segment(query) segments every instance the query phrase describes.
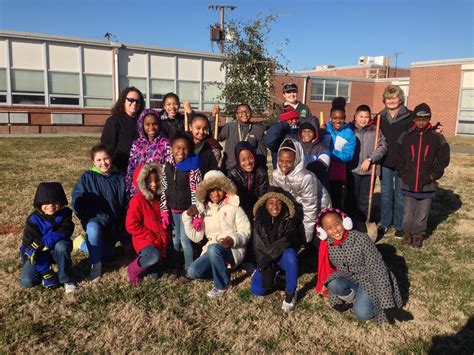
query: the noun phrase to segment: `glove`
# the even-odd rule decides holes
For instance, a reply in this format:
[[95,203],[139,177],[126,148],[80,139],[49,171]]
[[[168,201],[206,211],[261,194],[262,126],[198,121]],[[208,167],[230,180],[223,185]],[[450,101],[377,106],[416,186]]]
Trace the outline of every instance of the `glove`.
[[42,283],[43,287],[47,288],[51,288],[59,286],[58,282],[55,276],[54,272],[50,271],[42,275],[43,277]]
[[200,232],[202,230],[204,223],[203,218],[197,217],[195,218],[193,218],[192,223],[193,228],[198,232]]
[[162,211],[160,215],[161,215],[161,219],[162,225],[165,230],[168,228],[169,224],[169,213],[167,212]]
[[24,250],[24,253],[30,262],[31,264],[35,264],[36,254],[39,248],[39,250],[42,250],[43,249],[43,245],[40,243],[33,242],[28,248],[27,246]]

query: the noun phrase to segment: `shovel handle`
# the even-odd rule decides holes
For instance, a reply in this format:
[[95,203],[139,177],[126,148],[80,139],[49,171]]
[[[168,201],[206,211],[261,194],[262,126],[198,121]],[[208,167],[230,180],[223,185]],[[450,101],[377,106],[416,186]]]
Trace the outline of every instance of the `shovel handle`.
[[[371,171],[371,177],[369,195],[368,211],[367,216],[367,221],[370,221],[372,205],[372,201],[373,193],[375,182],[376,164],[372,164]],[[380,114],[376,116],[376,131],[374,147],[374,151],[377,149],[379,137],[380,125]]]

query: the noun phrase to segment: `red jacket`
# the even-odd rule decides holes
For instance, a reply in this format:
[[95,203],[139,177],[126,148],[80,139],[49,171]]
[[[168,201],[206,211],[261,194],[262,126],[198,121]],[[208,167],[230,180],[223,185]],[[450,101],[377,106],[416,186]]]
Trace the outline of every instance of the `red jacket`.
[[134,185],[138,188],[139,192],[131,199],[126,218],[126,228],[128,233],[132,235],[132,242],[135,250],[138,254],[144,248],[150,246],[156,247],[160,252],[161,257],[166,257],[166,250],[171,238],[166,232],[162,226],[160,203],[159,195],[161,190],[154,195],[146,188],[145,179],[151,171],[156,171],[160,179],[162,175],[162,167],[157,164],[147,164],[142,167],[135,169],[133,179]]

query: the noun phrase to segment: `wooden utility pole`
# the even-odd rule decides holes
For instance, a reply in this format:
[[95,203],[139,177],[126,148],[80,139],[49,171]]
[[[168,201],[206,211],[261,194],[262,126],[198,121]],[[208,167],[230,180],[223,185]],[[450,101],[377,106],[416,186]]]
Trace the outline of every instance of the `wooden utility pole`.
[[220,10],[220,35],[218,40],[215,40],[219,43],[220,53],[224,53],[225,30],[225,9],[230,9],[231,11],[235,9],[236,7],[237,6],[225,5],[209,5],[207,9]]

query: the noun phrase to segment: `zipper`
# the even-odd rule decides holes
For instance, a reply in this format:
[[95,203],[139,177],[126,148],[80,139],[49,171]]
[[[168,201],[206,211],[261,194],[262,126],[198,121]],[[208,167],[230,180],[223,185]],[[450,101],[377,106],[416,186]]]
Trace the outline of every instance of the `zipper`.
[[427,144],[425,148],[424,157],[424,161],[426,161],[429,149],[429,144]]
[[416,173],[416,179],[415,188],[415,192],[418,192],[419,175],[420,165],[421,156],[422,146],[422,137],[423,133],[421,131],[420,135],[418,151],[418,155]]

